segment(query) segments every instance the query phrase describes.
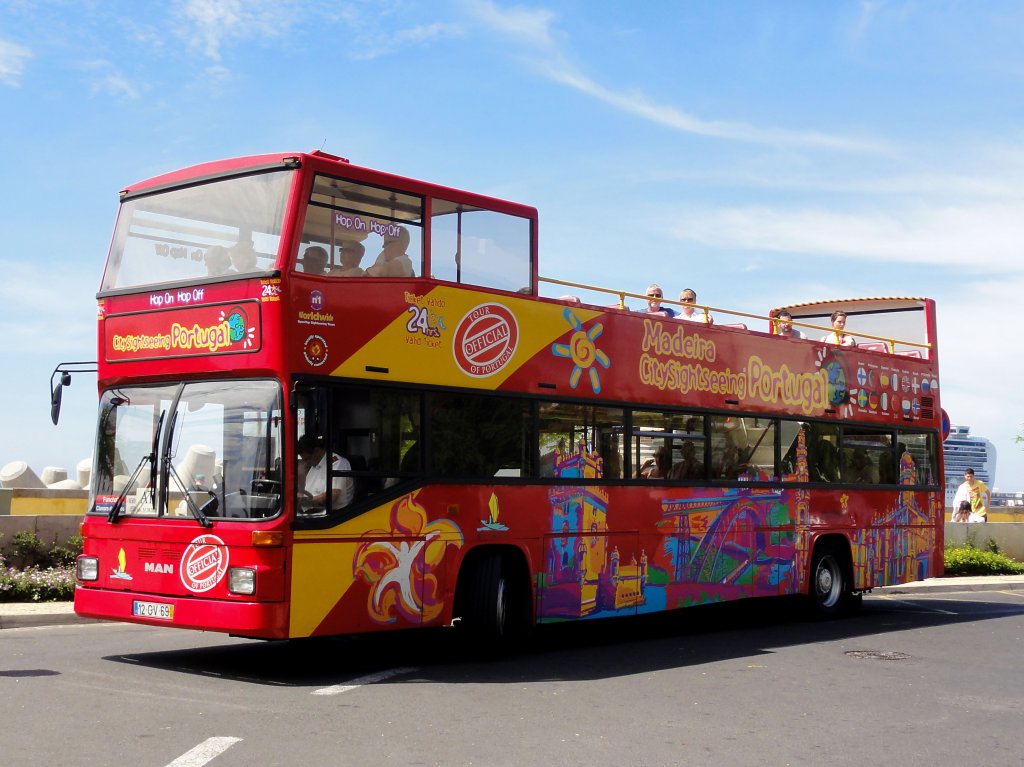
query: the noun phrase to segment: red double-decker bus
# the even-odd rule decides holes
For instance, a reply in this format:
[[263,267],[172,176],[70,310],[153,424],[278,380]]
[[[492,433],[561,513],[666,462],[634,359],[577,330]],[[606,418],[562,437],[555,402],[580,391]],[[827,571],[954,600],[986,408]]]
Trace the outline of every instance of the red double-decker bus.
[[804,595],[820,614],[842,613],[870,588],[930,577],[941,572],[943,499],[934,303],[920,298],[861,299],[788,306],[797,325],[816,338],[828,330],[831,311],[845,310],[856,346],[780,337],[765,317],[710,308],[714,323],[684,321],[624,308],[628,294],[574,287],[586,300],[541,298],[537,265],[537,214],[531,207],[377,172],[320,152],[247,157],[198,165],[126,188],[98,298],[99,412],[90,505],[74,607],[83,616],[275,639],[452,625],[482,642],[507,639],[536,623],[631,615],[746,597]]

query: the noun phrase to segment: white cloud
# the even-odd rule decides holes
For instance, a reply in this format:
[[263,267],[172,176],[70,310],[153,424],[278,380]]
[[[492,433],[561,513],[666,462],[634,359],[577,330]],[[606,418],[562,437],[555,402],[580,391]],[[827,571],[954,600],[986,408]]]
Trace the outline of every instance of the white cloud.
[[217,63],[221,60],[222,48],[227,41],[278,37],[287,32],[301,13],[294,4],[280,0],[182,0],[176,13],[182,22],[177,34],[188,43],[190,47],[198,49],[207,57]]
[[6,277],[0,283],[0,306],[5,307],[0,323],[0,352],[17,354],[44,351],[56,355],[72,355],[76,359],[95,357],[95,306],[94,295],[95,275],[64,268],[53,271],[46,265],[0,260],[0,269]]
[[1024,220],[1020,205],[1009,203],[976,203],[933,205],[917,202],[886,205],[884,209],[838,211],[831,208],[791,208],[765,205],[721,208],[694,207],[667,216],[670,231],[678,238],[725,250],[747,250],[806,254],[824,257],[855,257],[862,260],[895,261],[911,264],[954,265],[969,262],[975,271],[1024,271]]
[[139,97],[139,91],[120,73],[116,72],[112,72],[96,84],[99,89],[113,96],[121,95],[131,99],[135,99]]
[[680,132],[734,141],[782,147],[801,147],[811,149],[826,149],[859,152],[881,152],[889,149],[882,141],[807,131],[793,131],[784,129],[759,127],[737,122],[706,120],[687,113],[673,106],[655,103],[640,92],[628,93],[618,92],[604,87],[559,61],[551,60],[545,68],[547,77],[600,100],[622,111]]
[[860,12],[855,22],[852,26],[849,32],[849,36],[852,42],[857,43],[865,36],[880,11],[885,4],[884,0],[863,0],[860,4]]
[[463,5],[482,25],[531,49],[527,57],[528,65],[549,79],[599,100],[621,111],[679,132],[732,141],[773,146],[872,153],[889,151],[890,147],[878,140],[810,131],[798,131],[769,127],[760,127],[740,122],[710,120],[695,116],[675,106],[660,103],[639,91],[623,92],[606,87],[584,74],[568,61],[563,51],[567,46],[563,44],[556,46],[552,27],[555,17],[550,11],[528,10],[518,7],[503,9],[490,0],[464,0]]
[[403,49],[411,45],[418,45],[437,40],[461,36],[463,32],[462,28],[455,24],[437,22],[429,24],[418,26],[385,34],[369,34],[361,36],[362,42],[361,47],[357,46],[352,54],[355,59],[367,60],[390,54]]
[[1024,432],[1024,392],[1018,384],[1024,377],[1024,357],[1019,353],[1021,344],[1016,338],[1013,316],[1024,290],[1024,277],[1014,276],[990,280],[976,280],[968,273],[963,280],[950,285],[946,294],[937,296],[939,353],[942,373],[941,404],[955,424],[969,424],[973,433],[990,438],[998,449],[997,484],[1003,490],[1019,490],[1024,484],[1024,446],[1014,442],[1014,437]]
[[519,42],[541,47],[548,47],[552,45],[551,25],[555,18],[552,12],[544,10],[531,10],[519,7],[502,9],[489,0],[464,0],[463,5],[483,24]]
[[32,52],[27,48],[11,41],[0,39],[0,83],[15,87],[19,87],[21,83],[21,78],[24,72],[26,60],[32,57]]
[[91,74],[92,78],[90,85],[92,94],[103,93],[115,97],[124,97],[132,100],[137,99],[145,88],[134,84],[110,62],[105,60],[92,60],[80,64],[81,69]]

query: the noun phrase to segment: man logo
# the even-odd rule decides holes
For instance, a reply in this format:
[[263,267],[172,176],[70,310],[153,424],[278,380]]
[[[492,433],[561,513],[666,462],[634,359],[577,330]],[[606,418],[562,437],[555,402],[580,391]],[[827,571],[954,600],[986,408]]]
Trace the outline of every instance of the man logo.
[[147,572],[173,574],[174,571],[172,563],[156,563],[146,562],[144,565],[144,571]]

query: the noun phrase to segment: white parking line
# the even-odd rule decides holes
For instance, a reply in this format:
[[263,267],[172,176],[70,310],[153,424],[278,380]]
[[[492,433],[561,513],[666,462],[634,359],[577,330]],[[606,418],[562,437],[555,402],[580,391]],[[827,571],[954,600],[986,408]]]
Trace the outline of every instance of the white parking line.
[[347,692],[369,684],[380,682],[401,674],[412,673],[419,669],[412,667],[401,667],[380,672],[355,679],[348,684],[332,686],[318,689],[312,692],[313,695],[335,695]]
[[243,739],[236,737],[211,737],[168,764],[167,767],[203,767],[230,747]]
[[[937,608],[927,607],[922,607],[919,606],[905,611],[908,612],[933,613],[948,615],[957,615],[958,613]],[[877,598],[887,601],[907,603],[915,602],[913,598],[902,598],[894,596],[884,595],[879,595]],[[917,599],[925,598],[923,595]]]

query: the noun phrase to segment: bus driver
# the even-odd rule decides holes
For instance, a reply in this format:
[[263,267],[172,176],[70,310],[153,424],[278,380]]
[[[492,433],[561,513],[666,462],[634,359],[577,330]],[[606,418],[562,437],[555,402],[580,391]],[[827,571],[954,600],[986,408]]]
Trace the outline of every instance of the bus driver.
[[[297,447],[299,458],[309,467],[304,481],[303,506],[308,509],[315,507],[323,508],[324,504],[327,499],[327,478],[326,451],[323,437],[307,433],[298,439]],[[335,476],[332,480],[330,508],[336,509],[344,507],[352,502],[354,494],[354,482],[352,478]],[[344,458],[332,453],[331,458],[331,471],[352,471],[349,462]]]

